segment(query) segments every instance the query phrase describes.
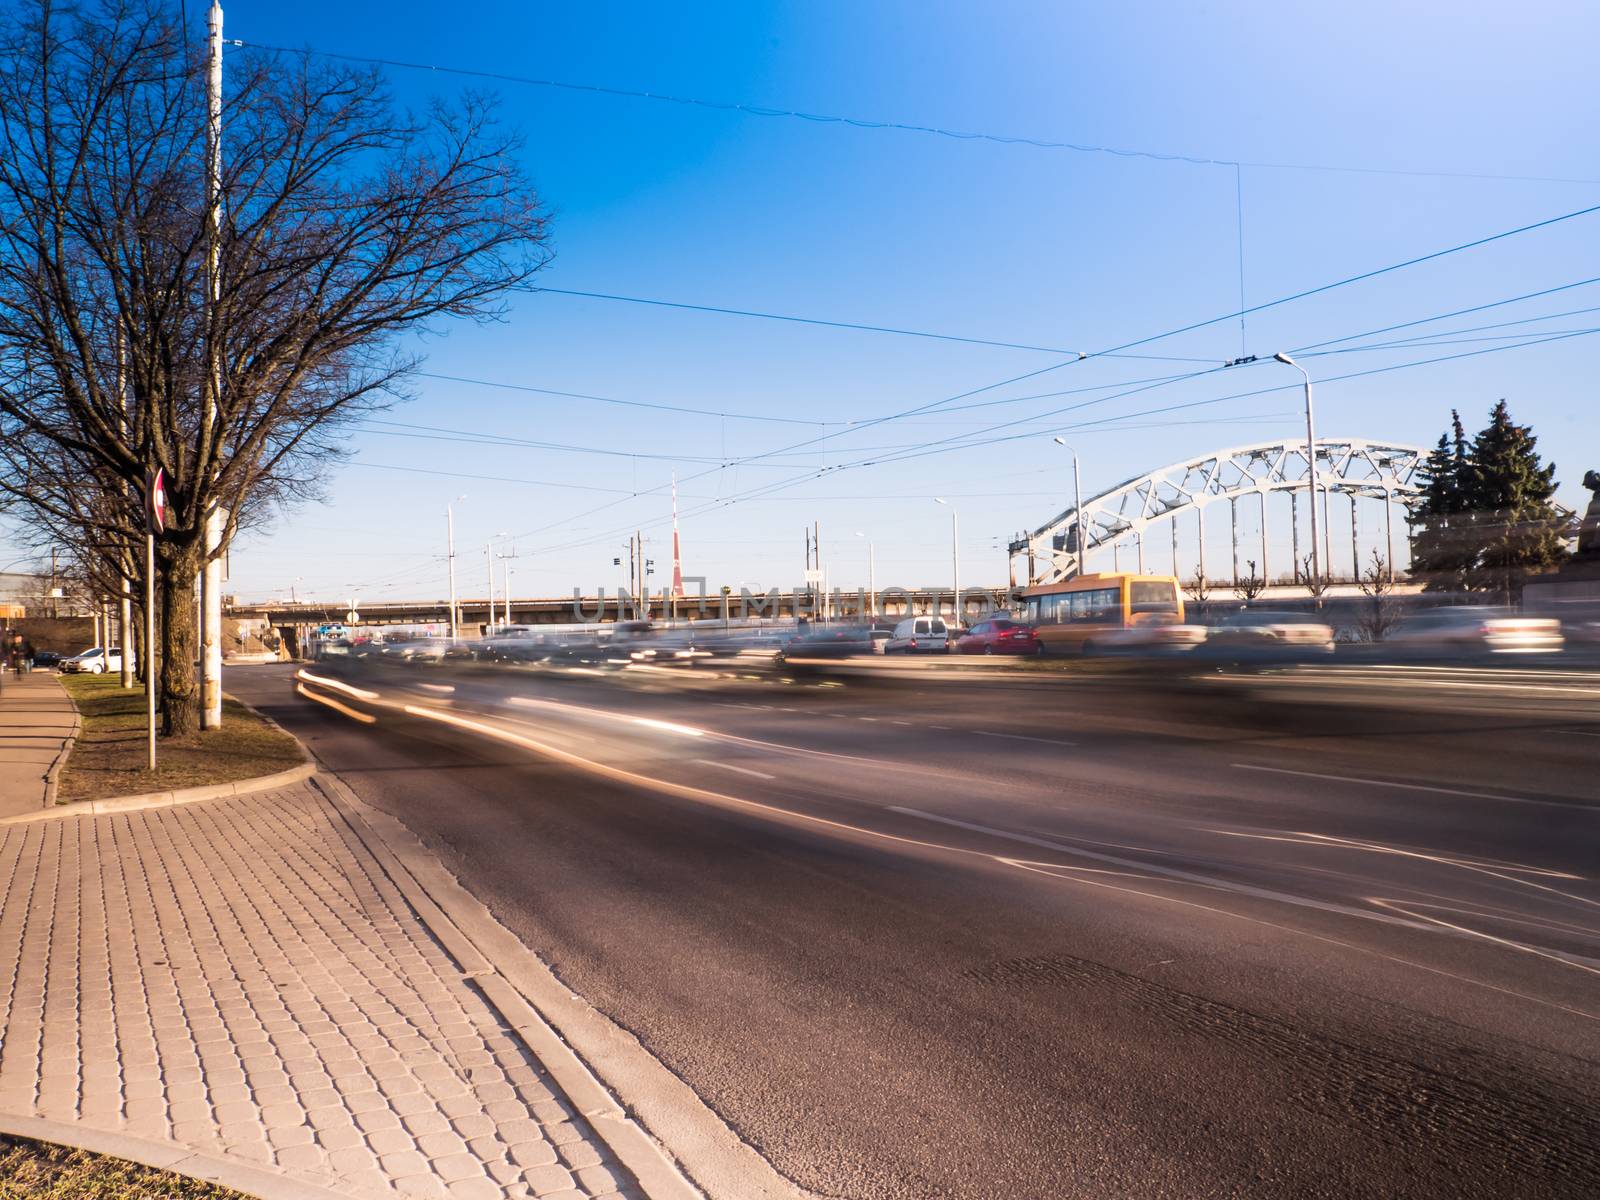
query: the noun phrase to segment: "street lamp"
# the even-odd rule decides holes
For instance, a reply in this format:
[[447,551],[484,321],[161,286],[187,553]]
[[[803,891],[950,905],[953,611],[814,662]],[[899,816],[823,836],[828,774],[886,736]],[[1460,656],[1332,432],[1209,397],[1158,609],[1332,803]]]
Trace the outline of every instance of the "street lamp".
[[1052,439],[1054,443],[1066,448],[1072,453],[1074,477],[1075,501],[1074,500],[1077,538],[1077,574],[1085,574],[1084,567],[1086,562],[1087,544],[1085,538],[1085,529],[1081,495],[1081,482],[1078,453],[1075,448],[1058,436]]
[[1273,355],[1276,361],[1295,368],[1303,375],[1307,436],[1308,477],[1311,505],[1312,580],[1319,581],[1323,578],[1319,536],[1317,461],[1313,413],[1312,381],[1307,370],[1284,352],[1278,352]]
[[[869,560],[868,564],[869,570],[869,623],[877,619],[875,575],[875,543],[868,541]],[[854,535],[858,538],[866,538],[864,532],[856,531]]]
[[455,567],[453,511],[454,504],[467,499],[466,494],[461,494],[446,506],[447,524],[447,549],[449,588],[450,634],[452,642],[458,639],[458,612]]
[[952,521],[952,558],[954,601],[954,616],[957,626],[961,624],[961,595],[959,579],[959,515],[957,509],[942,498],[934,497],[935,501],[938,505],[951,507]]

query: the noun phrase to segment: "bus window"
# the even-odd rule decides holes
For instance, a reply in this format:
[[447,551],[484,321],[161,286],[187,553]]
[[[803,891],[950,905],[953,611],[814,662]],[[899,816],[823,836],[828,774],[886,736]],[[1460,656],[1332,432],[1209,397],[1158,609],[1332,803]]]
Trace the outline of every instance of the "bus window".
[[1115,588],[1104,588],[1071,593],[1071,619],[1075,622],[1096,622],[1121,621],[1121,607],[1119,590]]
[[1178,609],[1176,585],[1169,581],[1147,581],[1135,580],[1130,583],[1131,594],[1130,599],[1131,611],[1135,613],[1176,613]]

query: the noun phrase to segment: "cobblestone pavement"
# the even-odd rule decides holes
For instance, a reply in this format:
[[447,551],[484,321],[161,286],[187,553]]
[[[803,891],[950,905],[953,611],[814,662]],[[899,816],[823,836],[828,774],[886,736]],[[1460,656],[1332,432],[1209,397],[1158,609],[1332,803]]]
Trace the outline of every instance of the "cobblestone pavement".
[[636,1186],[437,942],[337,811],[312,786],[301,784],[278,792],[121,815],[40,821],[0,830],[0,1114],[40,1117],[182,1146],[355,1196],[461,1197],[636,1197]]

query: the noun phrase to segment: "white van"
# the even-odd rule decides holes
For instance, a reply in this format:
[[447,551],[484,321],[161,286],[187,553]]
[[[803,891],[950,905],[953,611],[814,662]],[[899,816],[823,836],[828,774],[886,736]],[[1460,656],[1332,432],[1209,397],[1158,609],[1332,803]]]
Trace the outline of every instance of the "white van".
[[892,636],[884,643],[883,654],[911,653],[947,653],[949,649],[949,633],[946,623],[939,617],[922,616],[902,620],[895,628]]

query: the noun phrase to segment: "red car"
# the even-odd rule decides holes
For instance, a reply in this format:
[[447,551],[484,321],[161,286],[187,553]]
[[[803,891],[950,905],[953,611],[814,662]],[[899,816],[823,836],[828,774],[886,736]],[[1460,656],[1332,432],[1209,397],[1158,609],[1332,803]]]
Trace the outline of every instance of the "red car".
[[982,654],[987,655],[1008,654],[1033,656],[1043,653],[1043,646],[1031,626],[1007,617],[995,617],[978,622],[955,643],[955,652],[961,654]]

